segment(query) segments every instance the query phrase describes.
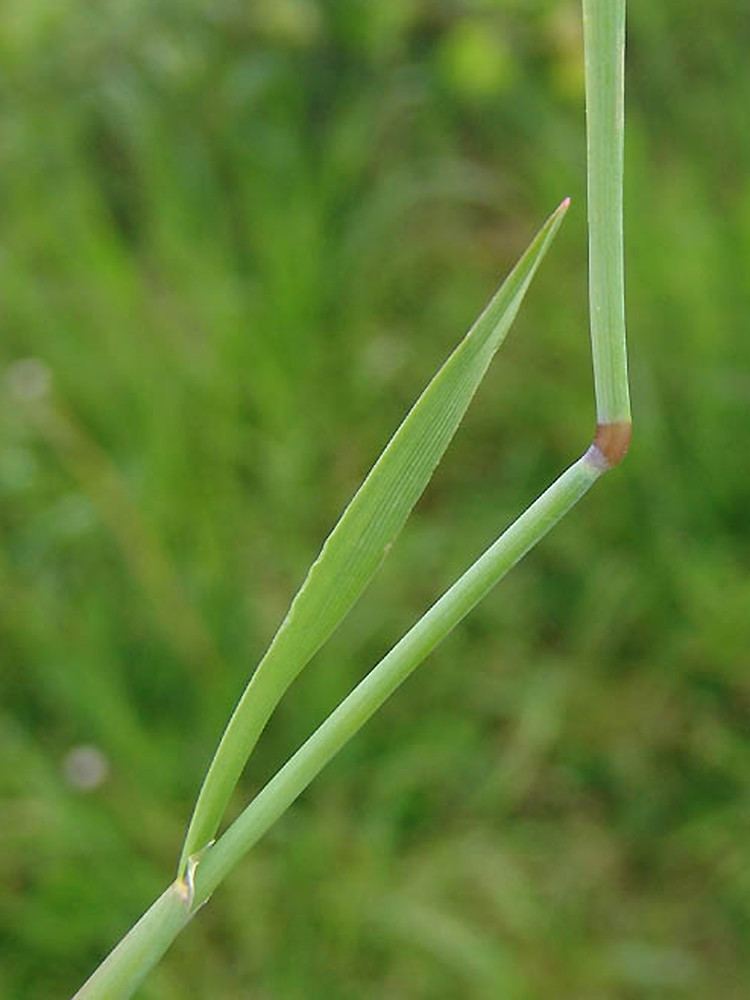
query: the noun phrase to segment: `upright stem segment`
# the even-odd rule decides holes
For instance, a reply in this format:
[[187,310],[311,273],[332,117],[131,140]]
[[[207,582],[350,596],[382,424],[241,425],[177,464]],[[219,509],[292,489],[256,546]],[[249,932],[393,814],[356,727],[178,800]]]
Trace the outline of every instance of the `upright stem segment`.
[[624,77],[625,23],[626,0],[583,0],[586,85],[590,302],[591,335],[598,425],[629,425],[631,419],[628,381],[625,330],[623,228]]

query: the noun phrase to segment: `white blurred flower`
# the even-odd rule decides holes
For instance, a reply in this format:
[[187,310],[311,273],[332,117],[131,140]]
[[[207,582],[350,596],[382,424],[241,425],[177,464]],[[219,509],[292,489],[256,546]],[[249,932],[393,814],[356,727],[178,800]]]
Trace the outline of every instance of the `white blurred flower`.
[[109,774],[110,768],[109,762],[106,757],[97,747],[89,745],[81,745],[72,748],[65,756],[62,763],[62,771],[65,779],[70,786],[79,791],[88,792],[95,790],[105,782]]

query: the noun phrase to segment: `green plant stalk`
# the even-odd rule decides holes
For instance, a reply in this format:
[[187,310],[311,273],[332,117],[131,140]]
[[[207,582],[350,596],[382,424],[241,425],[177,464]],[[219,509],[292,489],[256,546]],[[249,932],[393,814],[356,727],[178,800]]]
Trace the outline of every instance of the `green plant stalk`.
[[119,1000],[132,996],[147,974],[160,960],[169,946],[194,915],[195,910],[191,904],[186,882],[177,880],[171,884],[143,915],[95,971],[74,996],[72,1000]]
[[583,14],[586,82],[590,320],[597,417],[599,425],[629,423],[631,418],[627,364],[625,316],[623,232],[624,64],[626,0],[583,0]]
[[182,875],[189,857],[212,841],[239,777],[266,724],[286,690],[350,610],[376,572],[443,455],[497,349],[504,340],[539,265],[556,234],[569,205],[567,198],[547,221],[477,321],[422,393],[333,529],[230,718],[202,786],[186,836],[178,870]]
[[447,633],[461,620],[502,576],[552,528],[602,474],[622,459],[629,440],[630,413],[624,324],[622,226],[622,164],[624,0],[584,0],[588,126],[591,325],[598,421],[597,436],[589,449],[495,543],[427,613],[355,689],[246,808],[218,841],[187,861],[185,870],[134,926],[81,989],[74,1000],[126,1000],[213,890],[331,759]]
[[75,1000],[123,1000],[130,995],[199,908],[252,847],[300,795],[327,764],[438,645],[527,552],[534,547],[607,470],[591,450],[564,472],[471,566],[354,689],[250,803],[213,846],[207,848],[188,870],[188,877],[176,880],[151,907],[76,995]]
[[306,788],[324,767],[360,729],[434,649],[582,497],[606,469],[588,451],[555,481],[443,595],[354,689],[246,808],[198,864],[195,875],[195,901],[199,904],[205,901],[245,854]]

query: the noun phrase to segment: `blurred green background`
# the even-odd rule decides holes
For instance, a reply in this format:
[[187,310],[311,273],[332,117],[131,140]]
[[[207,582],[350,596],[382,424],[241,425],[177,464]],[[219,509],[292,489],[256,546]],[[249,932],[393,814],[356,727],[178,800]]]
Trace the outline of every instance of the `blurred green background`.
[[[291,691],[269,729],[235,799],[238,809],[427,605],[589,441],[594,420],[587,329],[582,56],[576,0],[278,0],[191,2],[5,0],[2,17],[0,498],[1,768],[0,997],[66,997],[170,878],[189,810],[226,716],[332,523],[416,394],[473,319],[545,215],[567,194],[575,203],[517,323],[423,501],[368,595]],[[626,250],[636,439],[630,456],[457,631],[267,837],[189,929],[139,994],[145,999],[576,998],[746,997],[750,980],[750,520],[750,127],[750,14],[741,0],[694,3],[630,3]]]

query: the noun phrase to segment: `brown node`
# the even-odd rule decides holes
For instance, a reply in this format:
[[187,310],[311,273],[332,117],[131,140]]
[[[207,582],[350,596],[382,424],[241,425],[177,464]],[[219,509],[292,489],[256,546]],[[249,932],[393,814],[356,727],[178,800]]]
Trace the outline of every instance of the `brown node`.
[[601,423],[597,425],[596,434],[592,445],[592,449],[597,457],[610,469],[615,467],[621,463],[627,453],[631,442],[632,432],[632,425],[630,421],[617,421],[610,423]]

